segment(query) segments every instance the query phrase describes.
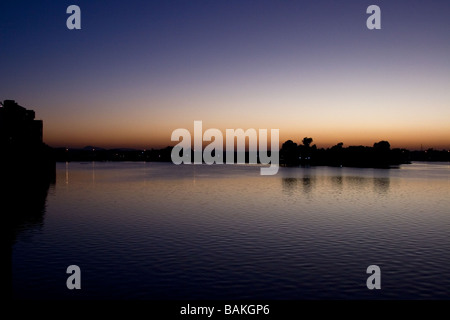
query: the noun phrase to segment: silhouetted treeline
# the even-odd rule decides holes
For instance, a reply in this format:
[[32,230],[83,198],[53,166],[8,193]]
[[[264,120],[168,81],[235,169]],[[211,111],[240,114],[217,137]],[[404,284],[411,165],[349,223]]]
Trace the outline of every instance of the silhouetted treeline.
[[384,168],[401,164],[409,163],[412,161],[450,161],[450,152],[445,150],[439,151],[431,149],[424,151],[410,151],[406,149],[397,148],[391,149],[389,141],[381,141],[374,143],[373,147],[361,146],[355,146],[343,147],[343,143],[341,142],[330,148],[317,148],[316,145],[311,145],[313,139],[306,137],[302,140],[302,144],[298,145],[290,140],[286,141],[282,146],[280,153],[280,163],[287,166],[314,165],[340,166],[363,167],[377,167]]
[[315,144],[311,146],[313,139],[305,137],[300,145],[298,145],[290,140],[283,143],[280,153],[280,163],[289,166],[310,165],[315,166],[319,165],[351,167],[375,167],[386,168],[394,165],[398,165],[404,163],[409,163],[410,159],[409,151],[405,149],[391,149],[389,142],[385,141],[376,142],[372,147],[358,146],[352,146],[344,148],[342,141],[329,149],[317,148]]
[[367,167],[378,167],[383,168],[411,162],[410,152],[405,149],[391,149],[388,141],[382,141],[375,143],[372,147],[362,146],[355,146],[343,147],[343,143],[341,142],[330,148],[317,148],[316,145],[311,145],[313,139],[306,137],[302,140],[302,144],[298,145],[290,140],[286,141],[282,146],[280,153],[280,163],[287,166],[293,166],[308,165],[315,166],[319,165],[336,166]]

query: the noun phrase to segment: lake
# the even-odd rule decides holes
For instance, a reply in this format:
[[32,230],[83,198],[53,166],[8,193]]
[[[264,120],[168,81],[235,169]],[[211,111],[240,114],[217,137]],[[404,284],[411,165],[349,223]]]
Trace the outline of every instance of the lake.
[[[415,163],[394,169],[371,169],[322,167],[300,168],[281,168],[275,176],[261,176],[258,165],[175,165],[168,163],[93,162],[89,163],[58,163],[56,181],[48,190],[45,205],[35,210],[38,217],[18,225],[12,250],[12,281],[14,297],[32,299],[344,299],[448,299],[450,294],[450,163]],[[381,290],[369,290],[366,285],[368,265],[378,265],[381,270]],[[78,265],[81,270],[81,290],[67,290],[68,265]]]

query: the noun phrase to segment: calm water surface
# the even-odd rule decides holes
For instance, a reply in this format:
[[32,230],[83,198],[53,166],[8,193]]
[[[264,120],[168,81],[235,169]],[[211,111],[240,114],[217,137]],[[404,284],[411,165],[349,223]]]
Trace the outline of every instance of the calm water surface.
[[[57,163],[57,181],[50,188],[42,218],[19,227],[13,247],[12,259],[14,296],[18,298],[63,299],[79,298],[94,299],[374,299],[450,299],[450,167],[448,163],[416,163],[395,169],[365,169],[318,167],[312,168],[281,168],[276,176],[260,176],[258,166],[200,165],[175,166],[167,163],[96,163]],[[72,264],[80,265],[82,290],[66,289],[66,267]],[[373,263],[381,268],[381,290],[368,290],[366,286],[366,268]]]

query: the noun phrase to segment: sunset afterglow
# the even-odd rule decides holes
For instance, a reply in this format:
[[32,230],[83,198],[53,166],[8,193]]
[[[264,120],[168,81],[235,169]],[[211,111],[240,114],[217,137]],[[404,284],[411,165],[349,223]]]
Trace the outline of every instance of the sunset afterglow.
[[42,9],[42,4],[17,1],[0,5],[3,16],[2,49],[0,89],[2,99],[13,99],[36,112],[36,116],[45,122],[44,141],[54,147],[82,147],[88,145],[108,147],[156,148],[174,144],[169,137],[175,128],[192,129],[193,120],[201,120],[207,128],[275,128],[280,129],[280,142],[291,139],[299,143],[304,136],[311,136],[319,147],[331,146],[342,141],[346,145],[372,145],[375,141],[388,140],[393,147],[450,149],[450,86],[449,3],[444,1],[431,4],[421,1],[376,1],[382,9],[382,30],[368,30],[365,25],[367,2],[349,1],[343,5],[335,1],[234,1],[218,2],[212,1],[112,3],[77,1],[82,10],[82,30],[72,31],[65,27],[67,1]]

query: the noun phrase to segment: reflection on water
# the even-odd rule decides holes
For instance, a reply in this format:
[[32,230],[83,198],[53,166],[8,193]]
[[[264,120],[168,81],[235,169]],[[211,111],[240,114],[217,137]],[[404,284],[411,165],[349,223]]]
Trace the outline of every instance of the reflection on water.
[[294,192],[297,188],[299,183],[300,182],[298,181],[302,179],[297,178],[281,178],[283,190],[286,194],[293,194],[293,190]]
[[373,179],[374,187],[374,192],[378,194],[386,194],[389,192],[390,182],[390,178],[388,177],[384,177],[386,178],[375,178]]
[[[15,243],[18,236],[23,232],[27,235],[30,230],[41,230],[44,224],[44,218],[46,207],[46,202],[47,196],[50,186],[54,186],[55,181],[53,176],[41,175],[25,170],[16,173],[16,168],[10,168],[10,172],[3,174],[3,178],[1,182],[2,200],[0,205],[2,214],[7,221],[6,225],[7,231],[3,233],[8,235],[8,248],[12,248]],[[12,271],[10,267],[7,271],[11,274],[6,279],[12,279]],[[24,236],[23,241],[30,241],[32,240]],[[12,283],[10,283],[10,288],[9,292],[12,292]],[[7,256],[11,257],[11,253]],[[10,261],[9,265],[12,265]]]
[[315,177],[306,177],[302,179],[303,191],[306,193],[310,193],[313,189],[313,188],[315,181]]
[[17,234],[24,230],[28,230],[31,228],[39,228],[43,227],[47,195],[50,185],[50,180],[37,183],[29,183],[18,188],[10,188],[2,212],[9,215],[12,219],[12,229],[11,239],[14,244]]
[[[346,186],[349,188],[359,188],[369,183],[373,183],[375,193],[379,195],[387,194],[389,192],[390,182],[390,177],[376,177],[370,178],[366,177],[344,176],[340,175],[338,176],[331,176],[327,177],[333,188],[342,191]],[[317,181],[317,177],[315,175],[299,178],[283,178],[281,179],[283,191],[287,194],[293,195],[297,190],[299,187],[306,194],[310,193],[313,189]],[[321,182],[329,182],[325,180]]]
[[[349,298],[378,299],[409,299],[448,298],[450,291],[450,267],[449,212],[450,168],[446,165],[413,164],[396,170],[317,167],[313,168],[281,168],[276,176],[259,176],[259,166],[199,165],[178,166],[162,163],[60,163],[58,167],[56,184],[45,200],[48,191],[37,192],[33,207],[34,217],[17,224],[13,249],[13,284],[15,297],[20,298],[209,299],[235,298],[272,299],[344,299]],[[65,289],[65,269],[72,264],[78,264],[82,271],[82,290],[76,292]],[[382,271],[382,291],[370,291],[365,287],[367,265],[378,264]]]
[[330,179],[331,182],[335,188],[337,188],[342,189],[343,183],[343,178],[340,174],[340,176],[331,176]]
[[3,214],[9,218],[10,226],[10,242],[14,243],[18,234],[22,231],[26,231],[35,228],[41,228],[43,225],[46,206],[46,200],[50,186],[54,186],[54,177],[35,178],[28,176],[17,176],[13,179],[2,180],[2,184],[6,185],[4,189],[3,200],[1,204]]

